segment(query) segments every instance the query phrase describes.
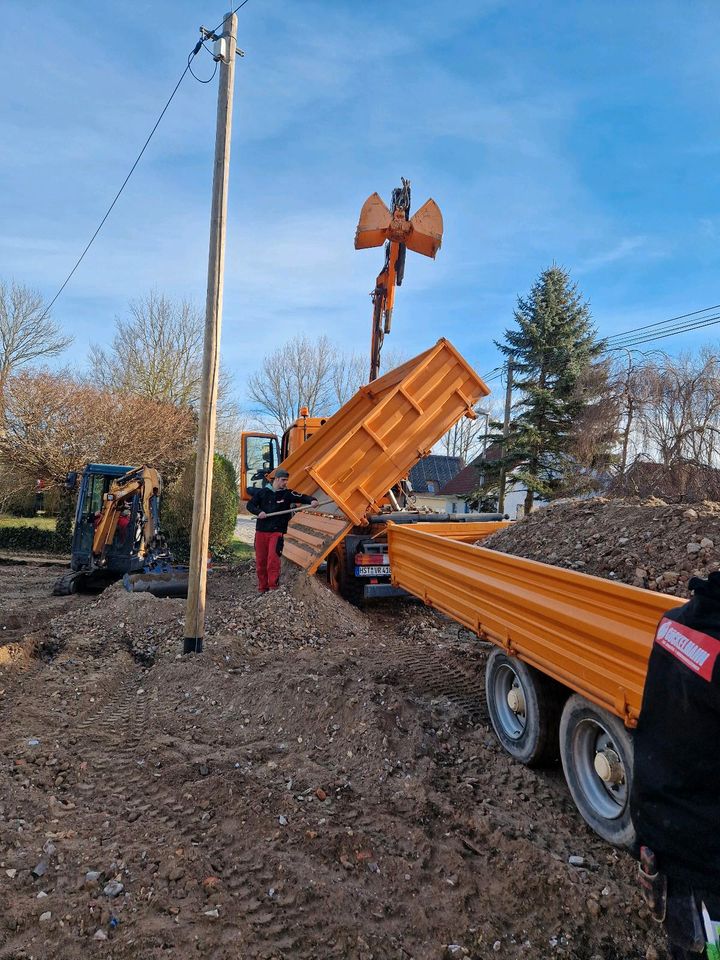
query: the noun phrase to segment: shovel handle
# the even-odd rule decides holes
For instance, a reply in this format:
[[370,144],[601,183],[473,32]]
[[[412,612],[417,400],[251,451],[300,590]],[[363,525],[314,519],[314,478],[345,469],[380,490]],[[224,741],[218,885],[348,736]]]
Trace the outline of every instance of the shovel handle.
[[[269,513],[266,513],[266,517],[274,517],[289,514],[293,514],[312,507],[312,504],[307,504],[286,510]],[[321,501],[316,504],[317,507],[327,505],[335,501],[330,500],[325,501]],[[259,519],[256,515],[255,520]]]

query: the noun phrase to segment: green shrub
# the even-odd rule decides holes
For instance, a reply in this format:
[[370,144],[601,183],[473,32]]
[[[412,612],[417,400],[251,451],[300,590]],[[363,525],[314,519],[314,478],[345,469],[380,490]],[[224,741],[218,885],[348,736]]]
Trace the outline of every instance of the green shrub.
[[54,531],[27,526],[0,526],[0,549],[16,552],[26,551],[65,554],[70,553],[70,542],[67,537],[60,536]]
[[[195,455],[187,463],[176,480],[163,491],[161,511],[161,526],[170,547],[177,559],[186,559],[189,555],[192,518],[195,470]],[[237,479],[234,468],[227,459],[216,454],[214,458],[209,544],[211,550],[224,552],[233,539],[238,507]]]

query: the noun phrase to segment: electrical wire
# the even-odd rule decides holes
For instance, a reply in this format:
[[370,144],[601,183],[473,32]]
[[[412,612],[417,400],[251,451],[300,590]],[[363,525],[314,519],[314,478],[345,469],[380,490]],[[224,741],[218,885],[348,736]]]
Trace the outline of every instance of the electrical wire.
[[243,0],[239,5],[218,24],[210,32],[214,35],[218,29],[223,26],[227,19],[231,16],[238,12],[249,0]]
[[693,323],[680,326],[676,328],[667,330],[663,332],[651,333],[645,336],[641,335],[633,337],[629,337],[623,341],[612,344],[606,348],[606,352],[624,349],[650,342],[712,326],[720,323],[720,315],[716,315]]
[[658,328],[658,332],[669,324],[715,310],[720,309],[720,304],[718,304],[678,316],[662,321],[637,327],[618,333],[610,335],[605,339],[610,342],[616,340],[638,333]]
[[[188,56],[187,64],[176,84],[130,170],[96,229],[69,273],[60,287],[49,303],[38,322],[42,321],[48,314],[78,268],[104,225],[131,177],[185,77],[188,72],[200,83],[210,83],[216,74],[217,68],[217,60],[215,64],[215,69],[212,76],[209,80],[203,80],[195,75],[191,68],[192,61],[197,55],[201,47],[210,52],[201,38]],[[231,15],[236,13],[250,0],[244,0],[233,10]],[[212,32],[214,34],[217,29],[224,24],[227,18],[224,18]]]
[[44,319],[67,285],[81,263],[105,223],[136,168],[168,108],[190,68],[190,63],[199,50],[202,44],[200,40],[188,57],[188,62],[138,155],[125,179],[95,231],[63,283],[46,308],[40,320]]
[[206,45],[204,41],[202,43],[202,48],[212,56],[214,61],[214,68],[213,73],[209,79],[205,80],[202,79],[196,75],[190,66],[192,54],[188,57],[188,67],[192,76],[197,82],[205,84],[211,83],[217,73],[218,61],[214,59],[214,56],[212,52]]

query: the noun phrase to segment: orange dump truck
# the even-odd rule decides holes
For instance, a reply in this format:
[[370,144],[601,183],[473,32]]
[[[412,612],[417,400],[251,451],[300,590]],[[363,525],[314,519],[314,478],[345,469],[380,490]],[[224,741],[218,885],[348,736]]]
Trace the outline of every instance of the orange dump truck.
[[431,348],[360,389],[339,411],[327,420],[303,417],[287,430],[281,444],[273,434],[243,434],[241,473],[242,494],[247,500],[256,482],[264,482],[280,463],[289,473],[289,487],[316,498],[322,506],[316,511],[303,511],[292,518],[285,539],[284,556],[312,574],[326,560],[328,580],[332,588],[352,602],[401,595],[404,591],[392,585],[385,531],[389,522],[410,526],[418,521],[444,523],[452,517],[461,523],[500,519],[501,514],[428,514],[400,508],[391,491],[461,417],[475,418],[474,406],[490,390],[448,340],[441,339]]
[[636,725],[640,710],[647,664],[657,624],[664,612],[681,602],[677,598],[486,549],[474,543],[494,531],[480,524],[461,530],[420,524],[412,528],[389,526],[388,539],[393,582],[495,645],[486,665],[486,693],[490,718],[501,744],[514,758],[529,766],[555,760],[559,751],[567,784],[579,812],[596,833],[618,846],[629,846],[635,838],[629,811],[632,746],[631,728]]
[[[582,816],[600,836],[618,845],[629,845],[634,837],[629,811],[632,746],[631,730],[639,716],[648,658],[660,615],[680,602],[676,598],[484,549],[477,542],[507,523],[497,515],[429,516],[410,511],[387,511],[385,495],[446,431],[490,391],[450,343],[441,339],[433,348],[364,387],[329,420],[295,423],[285,439],[282,464],[290,473],[290,487],[318,498],[321,508],[294,516],[286,535],[285,556],[312,574],[326,558],[329,583],[350,600],[409,592],[494,644],[486,669],[486,689],[490,720],[503,747],[522,764],[538,765],[561,758],[569,789]],[[266,435],[253,435],[253,442],[262,445],[262,469],[256,474],[249,456],[242,463],[247,482],[279,465],[278,441]]]

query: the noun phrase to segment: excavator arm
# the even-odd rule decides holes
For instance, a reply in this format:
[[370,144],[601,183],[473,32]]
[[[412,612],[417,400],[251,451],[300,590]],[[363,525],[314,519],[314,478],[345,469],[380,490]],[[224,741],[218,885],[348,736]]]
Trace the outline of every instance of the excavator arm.
[[94,532],[92,551],[94,565],[103,566],[105,554],[115,535],[122,510],[137,494],[140,498],[140,514],[142,526],[142,535],[138,553],[138,557],[144,557],[153,542],[157,532],[157,512],[152,502],[152,497],[159,497],[162,490],[162,480],[157,470],[144,466],[132,470],[111,483],[108,492],[104,495],[99,519]]
[[373,322],[371,342],[370,382],[379,376],[381,346],[385,335],[390,332],[396,287],[402,285],[406,249],[434,258],[441,245],[443,229],[442,215],[436,203],[431,198],[410,218],[410,182],[402,177],[402,186],[393,190],[391,211],[377,193],[372,194],[363,204],[355,238],[355,249],[364,249],[386,244],[384,266],[377,278],[375,288],[371,295],[373,303]]

